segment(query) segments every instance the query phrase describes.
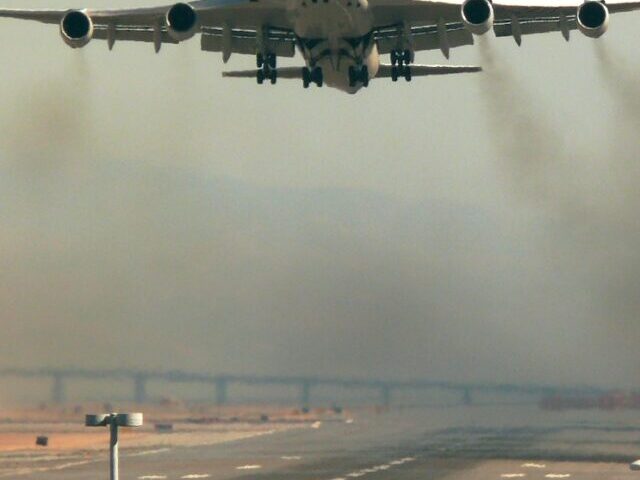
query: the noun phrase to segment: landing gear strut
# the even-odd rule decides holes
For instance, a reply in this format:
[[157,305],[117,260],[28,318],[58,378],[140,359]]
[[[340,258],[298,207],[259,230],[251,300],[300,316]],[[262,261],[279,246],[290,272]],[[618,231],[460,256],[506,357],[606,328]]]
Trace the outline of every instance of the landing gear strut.
[[404,50],[393,50],[390,52],[391,62],[392,66],[398,65],[402,66],[403,65],[408,65],[413,62],[413,54],[411,50],[406,49]]
[[410,50],[392,50],[390,54],[392,66],[391,71],[391,78],[395,83],[399,77],[403,77],[407,81],[411,81],[412,77],[411,68],[409,65],[413,62],[413,52]]
[[366,65],[358,67],[354,66],[350,66],[348,71],[349,73],[349,87],[355,87],[359,81],[365,88],[368,87],[369,81],[369,76],[368,67]]
[[258,70],[256,74],[257,83],[262,84],[266,79],[270,80],[271,84],[275,84],[277,80],[277,76],[276,63],[277,65],[276,55],[272,54],[266,54],[258,53],[256,57],[256,63]]
[[322,70],[319,66],[312,69],[305,67],[302,69],[302,73],[303,87],[308,88],[311,83],[315,83],[319,87],[323,87],[323,75]]

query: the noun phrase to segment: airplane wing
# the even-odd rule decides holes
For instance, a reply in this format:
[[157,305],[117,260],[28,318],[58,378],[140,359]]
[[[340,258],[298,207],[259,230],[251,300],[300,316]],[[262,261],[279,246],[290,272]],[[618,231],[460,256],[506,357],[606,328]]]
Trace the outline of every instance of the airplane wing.
[[[474,44],[474,37],[461,20],[461,3],[455,3],[425,0],[369,0],[377,28],[375,32],[379,52],[384,53],[408,48],[414,51],[440,49],[448,59],[450,49],[460,46]],[[494,34],[498,37],[512,36],[517,44],[521,44],[523,35],[552,32],[560,32],[565,39],[569,41],[570,31],[578,28],[576,18],[578,5],[582,2],[578,1],[575,6],[559,5],[532,5],[493,3],[495,19],[493,25]],[[640,2],[605,3],[609,13],[627,12],[640,9]]]
[[[226,63],[231,53],[246,53],[255,54],[257,43],[263,42],[269,51],[279,56],[293,57],[295,53],[295,39],[285,14],[285,0],[265,0],[258,3],[253,0],[199,0],[188,4],[197,13],[198,23],[198,31],[201,35],[201,46],[203,50],[223,52],[223,57]],[[178,43],[181,39],[168,30],[165,19],[169,11],[175,4],[158,7],[112,10],[83,10],[93,22],[93,38],[107,40],[110,48],[118,41],[136,41],[153,43],[157,52],[163,43]],[[71,10],[44,10],[0,9],[0,17],[15,18],[53,24],[59,24]]]

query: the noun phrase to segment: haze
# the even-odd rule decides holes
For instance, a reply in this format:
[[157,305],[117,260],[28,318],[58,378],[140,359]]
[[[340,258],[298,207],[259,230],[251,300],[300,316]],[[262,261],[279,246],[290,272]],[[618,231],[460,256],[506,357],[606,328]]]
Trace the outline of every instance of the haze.
[[[640,272],[637,177],[640,116],[636,39],[639,15],[623,14],[612,17],[610,30],[599,44],[574,32],[568,45],[559,34],[525,38],[520,50],[511,39],[492,39],[452,52],[452,63],[479,63],[488,69],[484,74],[415,80],[411,84],[377,81],[356,97],[282,81],[274,87],[220,78],[220,55],[200,52],[198,39],[179,46],[165,45],[157,56],[150,45],[117,44],[110,54],[104,42],[94,41],[81,51],[72,51],[61,42],[56,27],[7,21],[0,24],[0,146],[0,364],[6,366],[79,366],[201,370],[209,372],[319,374],[505,382],[536,382],[627,386],[636,384]],[[59,1],[4,1],[3,6],[67,8],[78,6]],[[254,59],[234,56],[228,67],[250,68]],[[86,4],[95,7],[143,5],[132,0]],[[444,63],[438,51],[417,56],[420,62]]]

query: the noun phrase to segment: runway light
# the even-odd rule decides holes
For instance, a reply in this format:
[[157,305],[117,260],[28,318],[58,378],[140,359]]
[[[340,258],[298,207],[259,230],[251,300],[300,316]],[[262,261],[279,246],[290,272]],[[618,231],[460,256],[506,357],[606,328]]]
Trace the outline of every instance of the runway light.
[[92,427],[97,427],[108,426],[110,429],[110,480],[119,480],[118,461],[118,427],[138,427],[143,425],[143,413],[112,413],[106,414],[102,414],[88,414],[85,418],[85,426]]

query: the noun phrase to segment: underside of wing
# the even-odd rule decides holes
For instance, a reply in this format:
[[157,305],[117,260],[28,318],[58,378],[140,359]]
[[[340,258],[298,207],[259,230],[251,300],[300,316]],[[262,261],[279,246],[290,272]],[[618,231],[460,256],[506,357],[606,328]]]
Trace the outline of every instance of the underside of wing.
[[219,51],[224,53],[225,61],[233,53],[244,53],[253,54],[265,49],[280,56],[294,56],[294,44],[285,12],[284,0],[202,0],[189,3],[179,3],[159,7],[112,10],[44,10],[0,9],[0,17],[21,19],[59,25],[63,40],[72,47],[82,47],[91,39],[107,40],[110,48],[118,41],[132,41],[153,43],[157,52],[163,43],[177,43],[200,33],[202,49],[208,51]]
[[463,0],[460,4],[427,0],[369,0],[377,27],[375,35],[380,53],[429,50],[440,50],[448,59],[450,49],[474,43],[474,36],[484,34],[491,30],[499,37],[512,37],[519,46],[524,35],[552,32],[558,32],[569,41],[570,31],[578,29],[588,37],[599,37],[606,31],[610,13],[633,11],[640,8],[640,2],[605,3],[597,0],[578,0],[575,6],[546,4],[542,5],[518,5],[497,3],[490,0]]

